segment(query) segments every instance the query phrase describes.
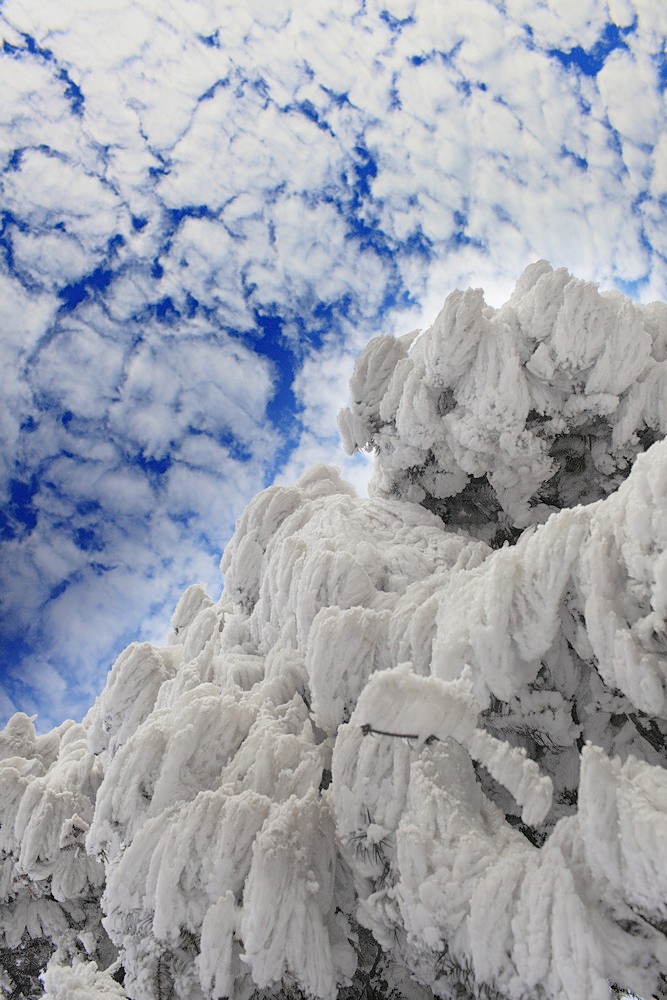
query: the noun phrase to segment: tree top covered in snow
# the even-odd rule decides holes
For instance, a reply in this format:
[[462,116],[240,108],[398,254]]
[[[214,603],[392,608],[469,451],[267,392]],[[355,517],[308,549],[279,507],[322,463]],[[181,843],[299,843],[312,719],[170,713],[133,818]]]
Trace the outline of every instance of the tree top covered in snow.
[[601,293],[598,288],[540,260],[526,269],[509,301],[500,310],[486,305],[481,288],[452,292],[431,328],[399,338],[381,337],[371,342],[358,362],[351,383],[352,405],[341,413],[339,423],[346,449],[373,448],[378,454],[372,493],[415,501],[442,515],[448,526],[459,525],[491,541],[513,538],[527,525],[543,522],[554,510],[600,499],[616,489],[627,474],[637,454],[667,432],[667,397],[664,362],[667,357],[667,305],[658,302],[643,307],[615,292]]

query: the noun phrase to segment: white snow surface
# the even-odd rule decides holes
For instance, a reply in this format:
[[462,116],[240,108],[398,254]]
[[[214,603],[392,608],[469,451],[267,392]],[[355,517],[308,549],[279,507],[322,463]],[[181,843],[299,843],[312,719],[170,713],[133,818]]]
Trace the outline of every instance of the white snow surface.
[[[326,1000],[351,983],[359,957],[359,925],[370,930],[386,953],[389,986],[414,976],[411,997],[481,995],[513,999],[604,1000],[613,981],[643,996],[665,996],[667,960],[667,464],[664,306],[640,307],[539,264],[527,269],[507,307],[492,311],[478,291],[452,293],[431,331],[373,342],[357,364],[343,427],[351,445],[378,448],[374,493],[361,500],[331,467],[316,466],[291,487],[271,487],[252,500],[223,556],[224,592],[216,602],[197,584],[182,595],[165,648],[136,643],[122,654],[82,725],[67,723],[41,738],[26,716],[15,716],[0,736],[0,931],[11,948],[27,936],[47,935],[57,948],[44,979],[47,997],[267,997],[282,984]],[[123,991],[107,969],[116,959],[126,970]]]

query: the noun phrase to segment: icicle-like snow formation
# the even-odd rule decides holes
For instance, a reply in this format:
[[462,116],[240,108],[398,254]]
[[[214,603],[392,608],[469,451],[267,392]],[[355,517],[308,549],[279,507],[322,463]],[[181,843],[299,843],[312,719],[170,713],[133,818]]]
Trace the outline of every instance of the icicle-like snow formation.
[[643,996],[667,997],[667,467],[665,434],[667,307],[640,307],[538,264],[527,270],[508,306],[492,311],[477,292],[453,293],[431,331],[373,342],[357,364],[343,427],[350,443],[379,450],[372,498],[359,500],[333,469],[318,465],[291,487],[271,487],[250,502],[222,559],[226,588],[216,603],[197,585],[179,601],[168,646],[133,645],[121,655],[82,727],[71,724],[38,738],[29,720],[17,715],[0,737],[1,889],[4,944],[45,933],[58,947],[44,978],[48,996],[163,998],[268,998],[272,996],[355,997],[381,979],[407,997],[604,1000],[612,982]]

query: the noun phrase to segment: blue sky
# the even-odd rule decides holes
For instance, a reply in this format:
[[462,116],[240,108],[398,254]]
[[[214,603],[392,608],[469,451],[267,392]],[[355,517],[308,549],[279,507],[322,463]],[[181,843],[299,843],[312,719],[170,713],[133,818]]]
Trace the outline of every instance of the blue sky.
[[247,500],[271,481],[291,481],[313,461],[334,461],[363,490],[368,466],[341,454],[334,425],[355,356],[371,336],[428,325],[453,287],[482,286],[494,306],[504,301],[525,265],[539,258],[647,302],[667,294],[667,135],[665,123],[667,8],[660,0],[447,0],[317,2],[186,0],[168,2],[0,0],[2,143],[0,154],[0,594],[0,723],[16,709],[38,714],[40,729],[82,714],[95,697],[116,654],[132,639],[163,640],[176,599],[187,584],[204,580],[215,599],[221,588],[219,556]]

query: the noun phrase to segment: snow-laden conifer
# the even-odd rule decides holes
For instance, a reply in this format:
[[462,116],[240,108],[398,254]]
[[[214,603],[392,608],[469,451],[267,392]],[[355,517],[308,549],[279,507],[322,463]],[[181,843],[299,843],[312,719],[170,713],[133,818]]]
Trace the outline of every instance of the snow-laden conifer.
[[453,292],[431,329],[371,342],[357,364],[341,426],[349,448],[370,447],[378,454],[369,499],[359,499],[333,468],[317,466],[291,487],[271,487],[249,503],[223,556],[224,590],[217,602],[199,584],[188,589],[176,608],[167,645],[134,644],[120,656],[86,720],[38,737],[26,716],[16,716],[0,736],[2,959],[38,939],[56,949],[44,979],[45,995],[131,998],[407,997],[602,1000],[623,987],[645,997],[667,997],[667,441],[667,306],[640,306],[540,264],[527,269],[509,303],[495,311],[479,291]]

